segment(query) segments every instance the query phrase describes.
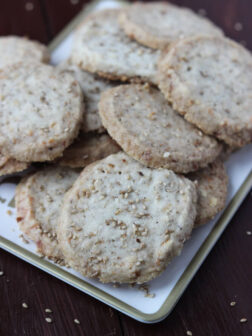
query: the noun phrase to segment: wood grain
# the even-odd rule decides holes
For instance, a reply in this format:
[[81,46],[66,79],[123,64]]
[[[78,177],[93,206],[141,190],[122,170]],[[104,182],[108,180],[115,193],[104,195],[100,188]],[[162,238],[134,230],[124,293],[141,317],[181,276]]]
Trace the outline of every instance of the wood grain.
[[[31,336],[62,336],[66,335],[105,336],[142,336],[184,336],[188,330],[192,331],[193,336],[248,336],[252,335],[252,292],[251,288],[252,272],[252,236],[245,235],[247,230],[252,231],[252,196],[251,191],[237,213],[193,280],[169,317],[162,322],[154,325],[144,325],[116,311],[11,255],[0,249],[0,268],[5,274],[0,277],[0,336],[26,335]],[[77,13],[88,1],[79,0],[76,4],[69,0],[0,0],[0,35],[14,34],[25,35],[45,43],[49,42]],[[246,44],[252,50],[252,0],[178,0],[172,2],[192,8],[197,11],[204,8],[208,17],[224,29],[227,35]],[[45,316],[51,316],[54,321],[50,324],[45,321]],[[34,8],[28,12],[26,8],[28,2],[32,3]],[[242,29],[238,31],[234,28],[237,22],[242,24]],[[248,318],[248,322],[243,324],[239,323],[242,317]],[[45,314],[45,308],[51,308],[53,314]],[[27,302],[29,309],[22,308],[22,302]],[[76,318],[82,323],[78,325],[72,321]],[[231,301],[237,302],[234,307],[229,306]]]

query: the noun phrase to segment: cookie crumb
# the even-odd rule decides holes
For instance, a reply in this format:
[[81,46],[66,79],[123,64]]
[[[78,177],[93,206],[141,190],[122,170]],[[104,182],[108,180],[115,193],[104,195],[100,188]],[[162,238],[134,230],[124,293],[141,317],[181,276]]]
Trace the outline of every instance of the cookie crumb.
[[236,304],[235,300],[234,302],[233,300],[231,303],[230,301],[230,306],[235,306]]
[[27,309],[28,307],[27,303],[23,302],[22,305],[23,308]]
[[27,2],[25,5],[25,10],[28,11],[32,11],[34,8],[34,4],[30,2]]
[[240,22],[236,22],[234,26],[235,31],[237,31],[238,32],[243,30],[243,24]]
[[74,321],[75,324],[80,324],[80,321],[79,320],[75,318]]
[[10,217],[12,215],[12,211],[11,210],[7,210],[6,212]]
[[52,323],[52,318],[48,317],[45,318],[45,319],[47,323]]
[[247,322],[247,318],[241,318],[240,321],[242,323],[246,323]]
[[45,311],[47,313],[52,313],[52,310],[48,308],[46,308]]
[[6,199],[1,197],[0,195],[0,201],[1,203],[5,203],[6,201]]
[[23,234],[19,235],[19,237],[25,244],[29,244],[29,241],[25,238]]
[[185,333],[189,336],[192,336],[193,335],[191,331],[189,330]]

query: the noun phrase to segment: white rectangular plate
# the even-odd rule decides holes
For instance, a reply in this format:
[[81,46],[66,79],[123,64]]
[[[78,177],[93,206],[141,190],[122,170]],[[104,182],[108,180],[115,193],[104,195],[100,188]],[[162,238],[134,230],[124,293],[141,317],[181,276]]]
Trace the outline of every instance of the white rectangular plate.
[[[153,298],[145,297],[145,293],[136,287],[121,286],[117,288],[107,284],[102,284],[97,281],[86,279],[73,270],[58,266],[47,260],[41,259],[36,252],[35,244],[31,242],[27,244],[19,237],[21,233],[15,219],[15,209],[9,204],[14,196],[16,184],[3,179],[0,185],[0,197],[6,201],[0,203],[1,220],[0,225],[0,246],[6,250],[87,293],[134,318],[143,322],[151,323],[159,321],[168,315],[211,249],[214,245],[235,212],[252,186],[252,176],[251,172],[252,162],[252,145],[250,145],[233,154],[226,163],[230,182],[226,209],[213,220],[204,226],[193,231],[192,238],[186,244],[181,255],[170,264],[162,275],[149,283],[150,293],[155,294]],[[82,12],[68,27],[51,45],[52,57],[52,63],[57,64],[68,57],[72,42],[72,29],[86,13]],[[96,4],[96,9],[119,6],[119,1],[101,1]]]

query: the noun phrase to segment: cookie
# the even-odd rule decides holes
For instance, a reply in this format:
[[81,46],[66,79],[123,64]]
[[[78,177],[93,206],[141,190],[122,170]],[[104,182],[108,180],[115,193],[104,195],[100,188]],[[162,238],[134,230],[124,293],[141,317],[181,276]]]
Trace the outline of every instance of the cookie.
[[14,173],[20,172],[28,168],[29,167],[29,163],[25,162],[21,162],[14,159],[10,159],[0,153],[0,176],[2,176]]
[[114,87],[116,84],[107,80],[101,78],[94,74],[88,72],[81,69],[75,65],[72,65],[66,62],[65,62],[58,67],[63,71],[67,71],[73,74],[73,75],[79,84],[82,90],[84,95],[85,105],[85,110],[83,122],[80,130],[86,133],[92,131],[104,132],[104,129],[102,125],[98,111],[98,101],[99,103],[101,93],[107,89]]
[[17,210],[17,221],[21,231],[28,237],[36,243],[38,252],[51,259],[57,261],[63,261],[63,256],[58,245],[56,230],[57,221],[59,214],[64,194],[71,188],[74,181],[78,177],[79,173],[69,168],[57,167],[50,167],[42,170],[28,177],[23,178],[16,190],[15,202]]
[[78,84],[70,74],[66,73],[62,74],[56,69],[48,65],[37,63],[18,63],[0,70],[0,147],[2,154],[18,160],[27,162],[52,160],[61,155],[63,151],[73,140],[77,135],[82,121],[83,111],[83,99],[81,90]]
[[172,104],[175,110],[182,114],[188,121],[195,125],[206,133],[214,136],[222,140],[232,147],[241,147],[252,141],[252,57],[249,51],[240,45],[228,39],[213,37],[206,37],[202,36],[183,40],[175,44],[168,53],[164,51],[159,63],[159,72],[158,76],[159,86],[164,95]]
[[123,149],[126,153],[143,164],[155,168],[162,167],[170,169],[180,173],[185,173],[197,170],[211,162],[218,156],[221,150],[221,145],[214,139],[204,134],[192,125],[186,121],[172,109],[160,91],[147,85],[132,84],[121,86],[108,90],[102,94],[99,109],[103,124],[111,136]]
[[4,68],[9,65],[15,63],[22,61],[32,62],[35,61],[46,63],[48,63],[50,59],[50,55],[48,50],[46,46],[36,41],[32,41],[26,38],[15,36],[7,36],[5,37],[0,37],[0,68]]
[[193,182],[166,169],[153,170],[142,165],[129,157],[124,153],[120,152],[86,167],[65,197],[58,226],[58,235],[59,243],[67,263],[85,276],[98,278],[101,282],[140,283],[148,281],[159,275],[173,258],[181,252],[184,243],[190,236],[196,214],[197,191]]
[[91,133],[87,134],[80,134],[77,140],[69,147],[65,150],[62,157],[58,162],[59,165],[74,168],[78,168],[85,167],[91,163],[104,158],[112,154],[119,152],[121,149],[116,143],[109,135],[105,134],[100,134]]
[[194,35],[207,35],[222,36],[224,33],[209,20],[198,15],[191,10],[187,8],[178,7],[174,5],[162,2],[144,3],[139,2],[127,7],[119,16],[119,21],[126,34],[140,43],[151,48],[157,49],[161,49],[182,38],[190,37]]
[[114,10],[107,10],[99,11],[89,16],[83,23],[75,33],[73,46],[71,54],[71,62],[90,72],[95,73],[112,80],[119,80],[123,81],[132,80],[147,81],[155,83],[157,62],[160,52],[140,45],[126,36],[117,22],[118,14],[122,11],[113,9]]
[[226,202],[227,195],[228,189],[228,177],[224,165],[221,160],[217,160],[209,165],[208,167],[200,170],[196,172],[188,174],[187,177],[193,181],[197,181],[198,199],[197,210],[197,214],[195,222],[195,227],[206,223],[216,216],[224,207]]

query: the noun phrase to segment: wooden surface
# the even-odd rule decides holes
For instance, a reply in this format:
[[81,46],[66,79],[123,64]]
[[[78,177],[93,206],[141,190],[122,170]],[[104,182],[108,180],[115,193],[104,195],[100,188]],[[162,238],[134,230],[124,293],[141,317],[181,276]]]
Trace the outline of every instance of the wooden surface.
[[[130,336],[151,336],[155,335],[183,336],[190,330],[194,336],[252,336],[252,236],[247,235],[246,231],[252,231],[252,195],[251,191],[237,213],[193,280],[170,316],[160,323],[153,325],[144,325],[118,312],[5,252],[0,249],[0,270],[4,270],[4,275],[0,277],[0,336],[26,335],[31,336],[71,335],[100,336],[113,336],[117,335]],[[0,0],[0,35],[16,34],[29,36],[47,44],[78,12],[86,1],[54,0]],[[222,27],[227,35],[245,44],[252,50],[252,0],[178,0],[172,2],[190,7],[196,10],[203,9],[211,19]],[[52,316],[53,322],[48,324],[45,320],[46,316]],[[247,323],[239,323],[242,317],[248,318]],[[49,308],[54,312],[45,314],[45,308]],[[27,303],[28,309],[22,308],[22,302]],[[229,306],[231,301],[237,302],[234,307]],[[80,326],[74,322],[75,317],[80,321]]]

